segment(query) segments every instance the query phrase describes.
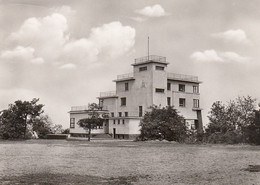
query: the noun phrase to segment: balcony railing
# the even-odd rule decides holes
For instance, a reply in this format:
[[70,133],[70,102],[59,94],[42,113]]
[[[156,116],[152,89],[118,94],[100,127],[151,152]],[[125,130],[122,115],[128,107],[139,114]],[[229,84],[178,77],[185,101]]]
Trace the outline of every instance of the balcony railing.
[[159,56],[155,55],[151,55],[147,56],[135,59],[135,64],[144,63],[142,62],[151,61],[166,63],[166,57]]
[[167,73],[167,77],[171,79],[184,81],[199,82],[198,79],[198,77],[197,76],[187,75],[172,73]]
[[116,96],[116,91],[110,91],[106,92],[100,92],[100,97],[105,97]]
[[134,74],[132,73],[126,73],[128,74],[117,75],[117,80],[128,79],[129,78],[133,78],[134,76]]
[[[87,105],[83,105],[79,106],[73,106],[71,107],[71,111],[85,111],[89,110],[89,106]],[[101,106],[99,110],[106,110],[109,108],[106,106],[102,106],[102,108]]]
[[71,107],[71,111],[79,111],[88,110],[88,105],[83,105],[81,106],[73,106]]

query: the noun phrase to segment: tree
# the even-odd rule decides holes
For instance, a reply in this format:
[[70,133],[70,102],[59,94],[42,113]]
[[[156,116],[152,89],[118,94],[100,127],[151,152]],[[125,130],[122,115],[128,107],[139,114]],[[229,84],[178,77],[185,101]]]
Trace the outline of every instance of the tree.
[[79,120],[77,124],[85,129],[89,130],[88,131],[88,141],[90,141],[91,135],[91,129],[96,128],[98,126],[102,126],[103,124],[104,119],[108,118],[108,115],[106,113],[100,114],[100,112],[98,112],[102,109],[96,103],[92,103],[88,105],[89,112],[88,113],[88,117],[83,119]]
[[35,98],[33,100],[29,101],[24,101],[18,100],[13,103],[15,104],[10,104],[8,109],[1,111],[0,120],[0,126],[2,137],[7,138],[5,139],[12,138],[25,138],[26,136],[27,127],[28,121],[29,120],[41,115],[44,111],[42,109],[44,105],[36,103],[40,100]]
[[256,99],[249,96],[246,97],[239,97],[235,100],[229,101],[227,105],[223,104],[220,102],[214,102],[208,116],[209,120],[209,124],[206,130],[206,134],[212,138],[214,136],[213,140],[216,140],[213,142],[232,142],[230,143],[239,142],[248,142],[248,127],[254,124],[255,114],[254,112]]
[[33,119],[30,119],[29,124],[32,125],[32,131],[35,131],[37,134],[39,138],[44,139],[46,138],[47,134],[51,134],[52,132],[52,126],[53,124],[51,120],[48,115],[42,115],[40,116],[39,116]]
[[160,108],[156,106],[152,106],[150,111],[145,114],[143,119],[142,119],[140,124],[141,128],[141,133],[139,137],[142,140],[150,140],[155,139],[173,141],[183,142],[187,135],[186,130],[187,132],[187,127],[186,127],[184,118],[178,114],[177,110],[170,106],[169,106],[165,108]]

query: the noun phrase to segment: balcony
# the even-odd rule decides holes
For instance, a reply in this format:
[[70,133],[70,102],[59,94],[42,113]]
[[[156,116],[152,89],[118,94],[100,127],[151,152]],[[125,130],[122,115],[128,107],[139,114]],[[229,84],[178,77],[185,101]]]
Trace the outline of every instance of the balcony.
[[[89,111],[89,108],[88,107],[90,106],[86,105],[82,105],[80,106],[73,106],[71,107],[71,111]],[[100,108],[99,111],[102,110],[107,110],[107,106],[104,106]]]
[[148,56],[147,56],[135,59],[135,61],[134,65],[144,63],[150,61],[152,61],[156,62],[163,63],[167,64],[166,59],[166,57],[159,56],[155,55],[150,55]]
[[167,78],[169,79],[181,81],[193,82],[200,83],[198,80],[198,77],[197,76],[187,75],[172,73],[167,73]]
[[133,79],[134,78],[134,74],[132,73],[126,73],[128,74],[117,75],[117,80],[115,81],[119,81],[129,79]]
[[117,97],[116,92],[117,91],[109,91],[105,92],[100,92],[100,97]]

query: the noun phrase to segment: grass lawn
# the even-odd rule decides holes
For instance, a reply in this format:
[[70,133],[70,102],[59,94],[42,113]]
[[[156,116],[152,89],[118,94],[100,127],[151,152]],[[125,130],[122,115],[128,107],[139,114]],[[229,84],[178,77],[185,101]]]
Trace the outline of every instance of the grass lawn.
[[260,165],[260,146],[238,145],[191,145],[177,144],[165,142],[141,142],[119,141],[76,141],[54,140],[29,140],[25,141],[0,141],[0,184],[105,184],[153,184],[157,185],[162,184],[226,184],[260,184],[260,172],[255,171],[251,172],[245,169],[250,165]]

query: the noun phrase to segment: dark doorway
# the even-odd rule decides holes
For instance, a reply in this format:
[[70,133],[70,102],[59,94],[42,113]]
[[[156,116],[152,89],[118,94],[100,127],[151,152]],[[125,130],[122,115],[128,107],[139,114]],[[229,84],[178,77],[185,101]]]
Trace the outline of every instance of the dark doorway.
[[116,136],[116,128],[113,128],[113,137],[115,140]]

